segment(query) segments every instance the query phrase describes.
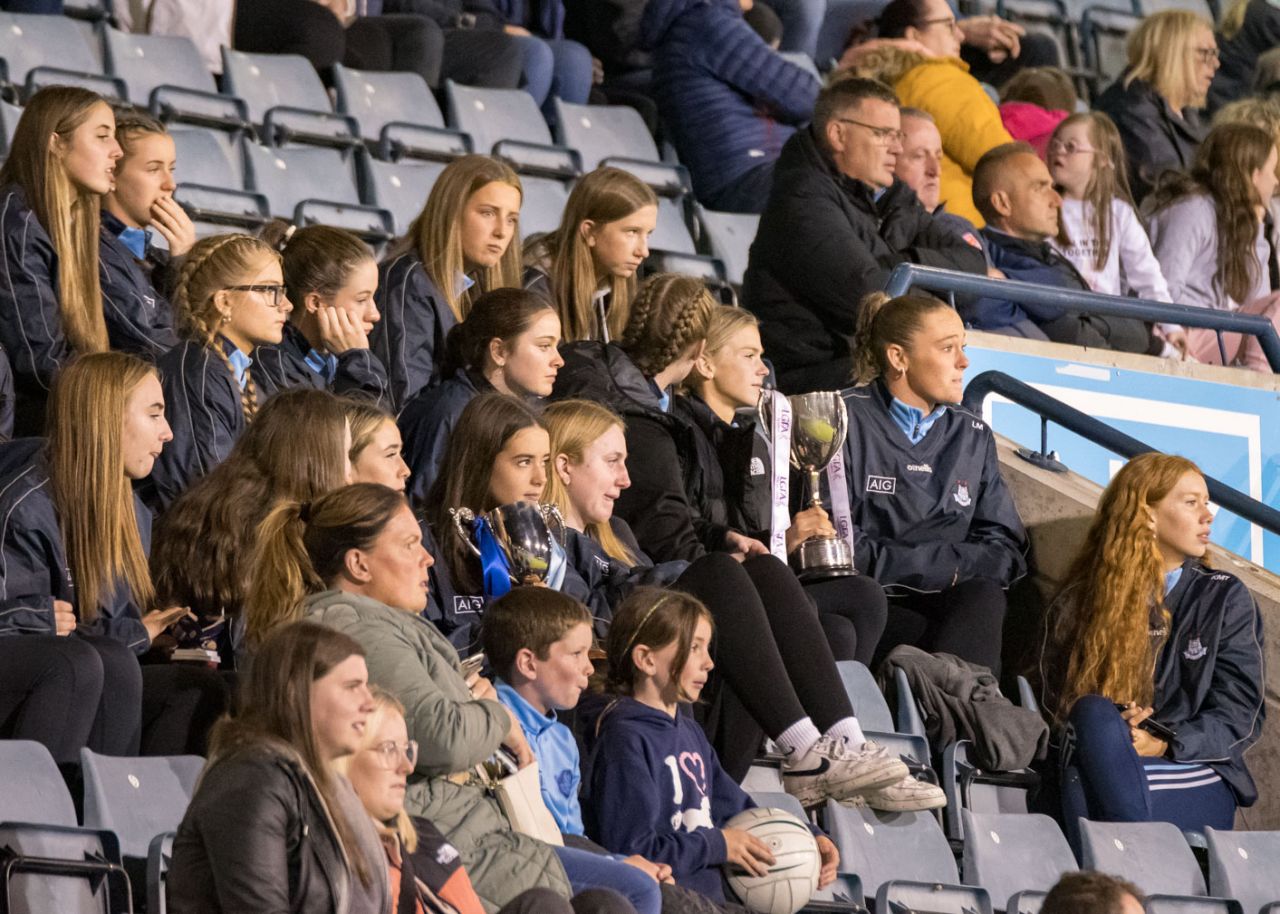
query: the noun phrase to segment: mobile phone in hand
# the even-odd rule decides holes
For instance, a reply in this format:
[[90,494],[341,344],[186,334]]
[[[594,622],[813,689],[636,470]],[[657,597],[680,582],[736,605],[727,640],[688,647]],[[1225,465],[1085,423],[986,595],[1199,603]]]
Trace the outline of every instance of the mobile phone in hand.
[[[1140,729],[1144,730],[1167,743],[1172,743],[1176,736],[1176,731],[1167,725],[1160,722],[1152,717],[1148,717],[1138,725]],[[1127,705],[1118,702],[1114,704],[1118,711],[1127,711]]]
[[486,658],[484,653],[478,653],[461,661],[461,671],[464,679],[468,679],[474,674],[479,672],[483,667]]

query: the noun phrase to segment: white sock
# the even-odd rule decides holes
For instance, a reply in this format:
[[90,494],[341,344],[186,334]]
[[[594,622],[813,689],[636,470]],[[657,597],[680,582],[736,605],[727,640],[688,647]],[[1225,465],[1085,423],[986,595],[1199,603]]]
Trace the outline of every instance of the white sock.
[[804,717],[789,726],[773,740],[785,755],[793,759],[797,759],[803,756],[817,742],[821,735],[810,717]]
[[866,739],[856,717],[851,716],[842,719],[830,727],[824,735],[833,739],[843,739],[848,750],[857,751],[866,743]]

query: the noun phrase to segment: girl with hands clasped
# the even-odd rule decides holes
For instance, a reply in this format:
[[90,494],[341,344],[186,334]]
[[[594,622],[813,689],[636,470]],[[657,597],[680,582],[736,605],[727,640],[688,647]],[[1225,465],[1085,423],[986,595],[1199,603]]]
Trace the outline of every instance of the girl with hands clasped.
[[1260,734],[1264,712],[1262,622],[1252,595],[1235,575],[1209,568],[1205,560],[1212,520],[1205,481],[1195,464],[1181,457],[1150,452],[1128,461],[1103,493],[1093,523],[1066,578],[1069,582],[1049,612],[1040,666],[1045,706],[1057,726],[1065,822],[1075,823],[1080,816],[1109,821],[1168,821],[1185,830],[1231,829],[1237,806],[1251,806],[1258,794],[1243,755]]
[[[718,866],[729,864],[763,876],[776,861],[766,845],[747,832],[723,826],[726,821],[756,804],[729,776],[684,703],[696,702],[714,665],[710,651],[713,630],[710,612],[694,597],[677,591],[644,589],[620,605],[608,638],[609,688],[620,696],[603,711],[597,724],[583,803],[588,834],[615,853],[639,854],[652,861],[669,865],[677,884],[695,890],[718,902],[725,901]],[[828,885],[835,877],[840,855],[826,835],[816,834],[823,863],[819,886]]]

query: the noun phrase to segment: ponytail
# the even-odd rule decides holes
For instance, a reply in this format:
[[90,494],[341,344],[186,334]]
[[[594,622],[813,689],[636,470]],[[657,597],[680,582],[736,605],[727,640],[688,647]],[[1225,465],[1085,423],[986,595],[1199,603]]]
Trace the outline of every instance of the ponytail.
[[919,330],[926,315],[940,308],[950,308],[948,304],[932,296],[915,293],[892,298],[883,292],[873,292],[863,298],[859,309],[855,338],[854,365],[854,384],[864,385],[887,374],[889,369],[886,352],[889,345],[909,346],[911,337]]
[[251,646],[257,646],[277,627],[300,619],[302,601],[310,593],[324,589],[325,584],[315,572],[304,543],[307,507],[297,501],[286,501],[274,508],[258,527],[252,562],[252,571],[246,603],[246,637]]
[[545,311],[554,310],[553,303],[539,292],[519,288],[501,288],[483,294],[475,300],[465,320],[451,328],[446,340],[446,351],[442,367],[442,378],[451,377],[462,369],[483,370],[486,366],[490,344],[495,338],[507,344],[531,327],[535,319]]

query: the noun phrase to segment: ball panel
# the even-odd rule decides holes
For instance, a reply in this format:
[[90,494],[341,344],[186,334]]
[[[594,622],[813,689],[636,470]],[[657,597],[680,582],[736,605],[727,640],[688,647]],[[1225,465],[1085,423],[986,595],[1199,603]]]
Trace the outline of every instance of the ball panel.
[[775,858],[775,863],[765,876],[750,876],[735,868],[728,870],[727,881],[743,905],[760,914],[794,914],[806,905],[816,891],[822,862],[816,842],[807,824],[790,812],[776,808],[758,808],[744,811],[729,821],[725,826],[749,832],[769,847]]

